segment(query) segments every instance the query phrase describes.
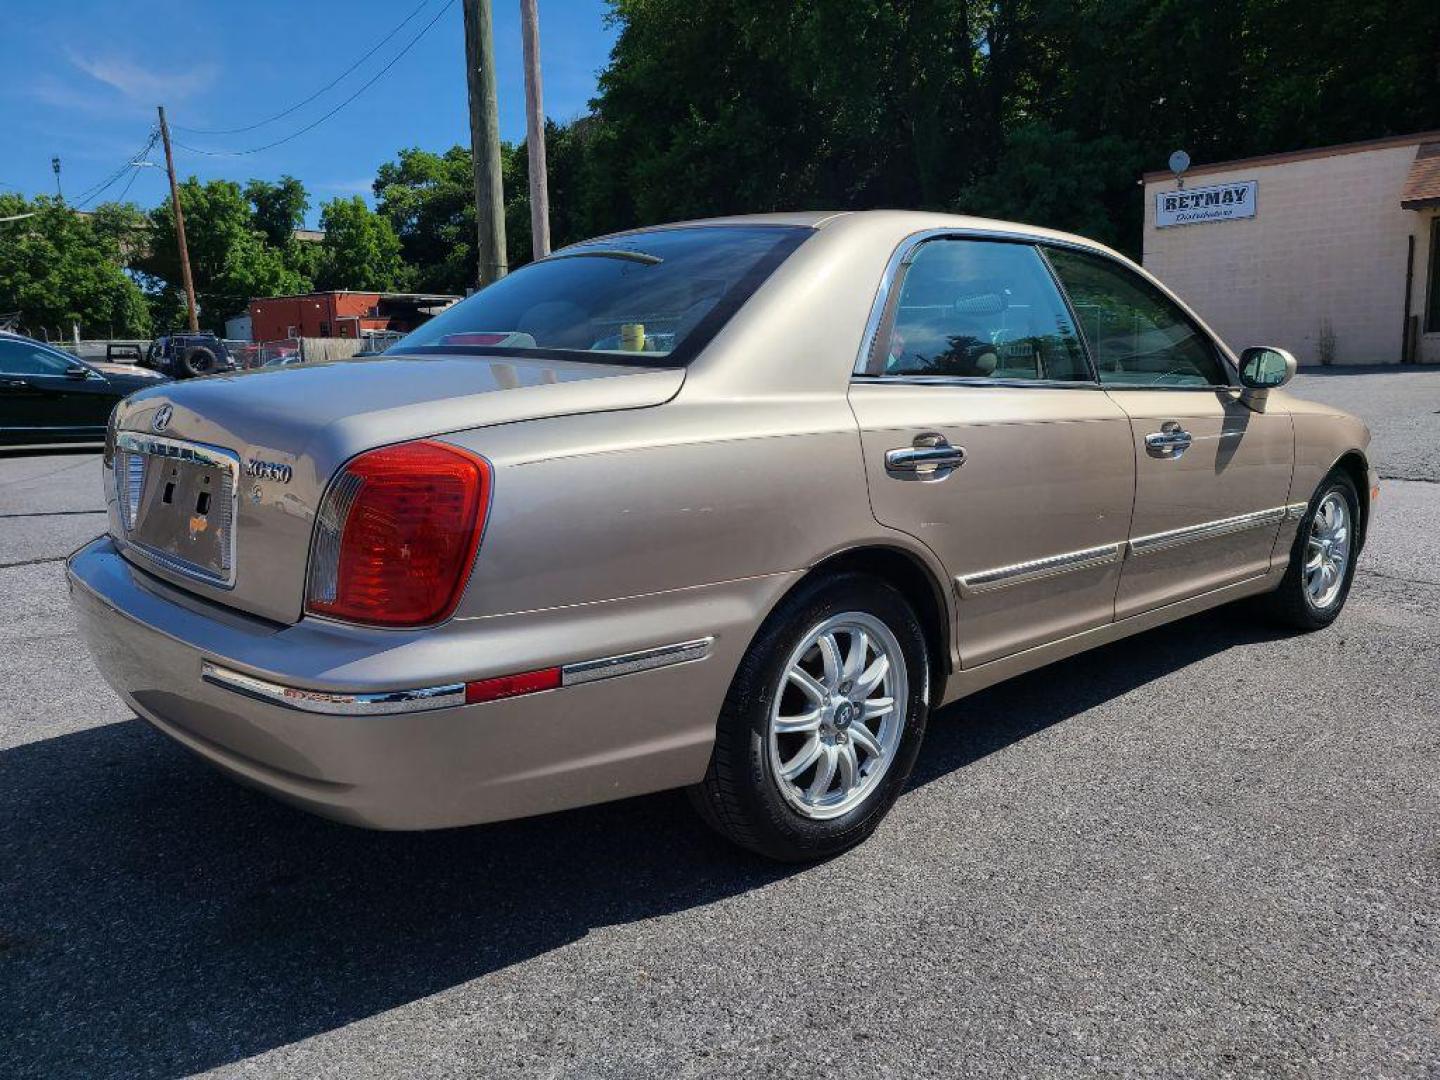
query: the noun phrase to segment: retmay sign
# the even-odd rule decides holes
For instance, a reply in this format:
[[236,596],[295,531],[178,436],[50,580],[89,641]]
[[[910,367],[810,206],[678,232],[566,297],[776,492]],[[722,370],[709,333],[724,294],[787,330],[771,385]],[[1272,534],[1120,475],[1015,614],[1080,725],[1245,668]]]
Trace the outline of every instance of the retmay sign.
[[1258,181],[1248,180],[1201,188],[1193,188],[1157,193],[1155,223],[1160,228],[1178,225],[1255,217]]

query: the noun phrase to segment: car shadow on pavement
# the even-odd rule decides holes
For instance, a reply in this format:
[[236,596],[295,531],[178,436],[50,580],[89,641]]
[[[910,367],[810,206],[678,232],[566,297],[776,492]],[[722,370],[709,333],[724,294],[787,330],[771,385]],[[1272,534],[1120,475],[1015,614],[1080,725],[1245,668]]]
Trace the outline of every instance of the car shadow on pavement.
[[[241,788],[210,771],[137,719],[27,744],[0,755],[0,1076],[183,1075],[235,1062],[425,997],[562,947],[593,930],[696,908],[806,870],[752,859],[709,835],[675,792],[517,822],[420,834],[373,833],[318,820]],[[1202,615],[992,688],[936,715],[913,783],[923,784],[1200,659],[1267,634],[1245,616],[1221,612]]]

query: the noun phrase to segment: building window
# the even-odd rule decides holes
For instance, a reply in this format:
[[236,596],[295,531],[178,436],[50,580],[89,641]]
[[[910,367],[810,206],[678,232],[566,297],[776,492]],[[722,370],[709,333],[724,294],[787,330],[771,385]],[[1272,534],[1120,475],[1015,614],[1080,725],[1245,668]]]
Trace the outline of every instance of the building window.
[[319,325],[319,336],[324,337],[330,337],[330,323],[327,321],[321,321]]
[[1428,277],[1428,286],[1425,325],[1425,333],[1440,333],[1440,216],[1436,216],[1431,223]]

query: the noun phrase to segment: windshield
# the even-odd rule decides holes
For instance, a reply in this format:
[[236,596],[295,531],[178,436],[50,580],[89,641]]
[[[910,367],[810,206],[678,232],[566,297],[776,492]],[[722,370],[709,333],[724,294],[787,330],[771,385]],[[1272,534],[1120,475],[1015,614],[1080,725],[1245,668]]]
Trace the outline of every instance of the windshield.
[[763,281],[811,232],[808,228],[716,225],[653,230],[573,245],[522,268],[445,311],[393,345],[387,353],[478,353],[508,355],[550,355],[554,358],[678,366],[691,360]]

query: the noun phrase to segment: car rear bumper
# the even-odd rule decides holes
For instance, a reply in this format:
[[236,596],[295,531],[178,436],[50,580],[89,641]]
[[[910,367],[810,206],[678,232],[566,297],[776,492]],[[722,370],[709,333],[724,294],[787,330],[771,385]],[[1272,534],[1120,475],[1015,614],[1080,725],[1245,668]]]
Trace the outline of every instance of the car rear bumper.
[[[72,597],[85,638],[106,681],[149,723],[239,780],[321,815],[368,827],[402,829],[449,827],[547,812],[694,783],[704,775],[716,719],[735,668],[761,617],[789,584],[790,575],[777,575],[599,604],[453,622],[426,632],[370,631],[307,618],[291,627],[259,620],[184,593],[134,567],[104,537],[77,551],[66,564]],[[468,706],[452,695],[457,684],[552,666],[582,673],[560,688]],[[689,644],[658,666],[613,665],[596,676],[595,662]],[[412,691],[448,689],[452,696],[416,703]]]

